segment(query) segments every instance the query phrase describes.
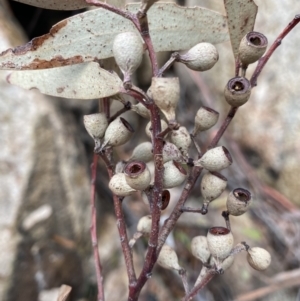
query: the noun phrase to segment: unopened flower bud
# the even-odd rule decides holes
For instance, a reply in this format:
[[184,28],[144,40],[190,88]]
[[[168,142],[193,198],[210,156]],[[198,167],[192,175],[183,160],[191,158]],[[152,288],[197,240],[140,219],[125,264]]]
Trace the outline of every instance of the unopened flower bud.
[[204,200],[209,202],[219,197],[225,189],[227,185],[227,180],[224,176],[217,172],[209,172],[204,175],[201,181],[200,188],[201,186],[201,193],[204,199]]
[[84,120],[83,118],[85,128],[91,137],[95,138],[99,138],[99,139],[103,138],[105,131],[108,125],[108,122],[106,117],[104,113],[95,113],[97,114],[84,115]]
[[126,143],[131,137],[134,132],[133,128],[131,126],[124,118],[120,117],[118,117],[118,118],[111,122],[106,130],[103,143],[102,148],[107,147],[112,147],[121,145]]
[[170,161],[164,164],[163,184],[163,188],[172,188],[181,185],[185,180],[187,176],[187,172],[185,170],[178,162],[174,161]]
[[145,190],[150,184],[151,179],[151,175],[149,170],[146,164],[142,161],[132,161],[126,165],[124,171],[127,184],[132,188],[136,190]]
[[233,236],[230,230],[226,228],[222,227],[213,227],[209,229],[207,236],[207,241],[209,250],[212,256],[221,260],[225,258],[229,255],[231,250],[233,246],[234,241]]
[[224,95],[227,102],[229,104],[234,107],[238,107],[241,106],[247,102],[251,94],[251,85],[249,81],[246,78],[242,77],[237,77],[230,79],[225,87],[224,91]]
[[199,43],[190,49],[186,54],[182,55],[180,55],[179,60],[179,61],[183,63],[189,68],[196,71],[205,71],[211,69],[215,64],[218,60],[219,57],[218,52],[214,45],[213,45],[209,43]]
[[143,104],[139,103],[136,104],[131,106],[131,110],[132,110],[144,118],[149,119],[150,119],[150,112]]
[[188,151],[192,141],[189,133],[186,128],[187,127],[181,126],[180,126],[178,130],[172,130],[172,131],[169,135],[170,141],[175,144],[182,154],[186,156],[188,155]]
[[153,147],[151,142],[144,142],[135,147],[129,160],[131,161],[136,160],[147,162],[151,161],[153,158],[153,153],[152,151]]
[[180,96],[180,87],[178,78],[172,78],[152,77],[151,92],[153,99],[155,103],[163,113],[168,121],[175,120],[175,112]]
[[163,148],[163,162],[165,163],[172,160],[179,162],[180,162],[183,160],[182,155],[180,151],[177,147],[177,146],[172,143],[168,142],[165,142]]
[[209,150],[198,160],[194,162],[195,166],[201,166],[208,170],[212,172],[215,171],[219,171],[226,168],[232,164],[232,159],[230,154],[228,150],[223,146],[219,146]]
[[179,266],[178,259],[176,252],[169,246],[168,245],[164,245],[161,250],[158,257],[157,262],[158,264],[164,268],[169,269],[181,270],[181,267]]
[[130,76],[134,73],[141,63],[144,50],[143,43],[141,37],[137,33],[133,32],[124,32],[117,35],[114,40],[113,45],[113,52],[116,62],[120,68],[124,75]]
[[232,190],[228,196],[226,205],[229,213],[230,214],[234,216],[238,216],[244,214],[248,209],[251,203],[251,193],[247,190],[242,188],[239,188]]
[[262,248],[258,247],[252,247],[254,248],[250,248],[248,251],[247,259],[250,266],[256,270],[262,271],[266,269],[267,269],[271,262],[271,257],[270,253],[266,250]]
[[129,186],[126,181],[124,173],[117,173],[119,174],[115,174],[110,180],[109,185],[110,190],[115,194],[122,197],[127,196],[131,194],[136,191],[136,190]]
[[206,263],[211,255],[209,250],[208,247],[207,238],[204,236],[197,236],[193,238],[191,244],[191,250],[193,255],[200,260],[201,260],[202,263]]
[[208,130],[216,124],[218,120],[219,114],[218,112],[210,108],[203,106],[198,110],[196,115],[195,118],[195,123],[193,133],[194,136],[196,136],[199,132]]
[[147,215],[143,217],[139,220],[139,221],[137,225],[137,231],[142,233],[145,234],[149,234],[151,231],[152,223],[152,219],[151,215]]
[[[148,137],[152,139],[152,127],[151,122],[150,120],[146,126],[145,131]],[[161,131],[163,131],[168,128],[168,124],[162,119],[161,120]]]
[[258,32],[250,32],[245,35],[241,41],[239,48],[239,58],[242,64],[243,68],[247,68],[248,65],[255,62],[262,57],[262,56],[265,52],[268,45],[268,41],[266,37],[262,34]]

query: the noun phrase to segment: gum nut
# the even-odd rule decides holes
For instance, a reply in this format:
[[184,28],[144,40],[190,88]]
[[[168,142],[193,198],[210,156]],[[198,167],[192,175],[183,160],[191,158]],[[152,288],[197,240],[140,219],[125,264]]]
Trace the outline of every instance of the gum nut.
[[151,142],[144,142],[135,147],[129,160],[131,161],[136,160],[142,161],[144,162],[148,162],[152,160],[153,160],[153,151],[152,153],[153,147]]
[[144,50],[143,43],[141,37],[137,33],[133,32],[124,32],[117,35],[114,40],[113,45],[113,54],[115,58],[117,64],[121,70],[125,74],[131,75],[134,73],[141,63]]
[[116,174],[110,179],[109,186],[110,189],[115,195],[124,197],[132,194],[135,190],[127,184],[124,173],[119,173],[117,174]]
[[106,130],[102,147],[111,147],[118,146],[124,144],[128,141],[129,141],[134,131],[132,127],[124,118],[120,117],[118,117],[118,118],[111,122]]
[[180,126],[178,130],[172,130],[172,131],[169,135],[170,141],[177,146],[177,147],[181,152],[182,154],[187,155],[189,149],[192,142],[190,135],[185,126]]
[[204,199],[209,202],[219,197],[226,188],[227,184],[227,180],[224,176],[217,172],[207,172],[203,177],[201,181],[200,188],[201,186],[201,193]]
[[153,77],[151,87],[151,94],[153,99],[155,103],[163,113],[167,120],[175,120],[175,111],[179,101],[180,95],[180,87],[178,78],[171,78]]
[[84,115],[83,122],[84,120],[84,125],[87,131],[91,137],[95,138],[99,138],[99,139],[103,138],[105,132],[107,127],[108,127],[108,122],[106,117],[104,113],[95,113],[97,114]]
[[175,187],[181,185],[185,180],[187,176],[187,172],[185,170],[178,162],[174,161],[170,161],[164,164],[163,184],[163,187],[167,189]]
[[219,59],[219,55],[217,50],[214,45],[213,45],[209,43],[199,43],[193,47],[185,54],[180,56],[179,60],[183,63],[189,68],[196,71],[205,71],[211,69]]
[[183,158],[182,159],[182,155],[180,151],[177,147],[177,146],[172,143],[168,142],[165,142],[163,148],[163,162],[165,163],[172,160],[179,162],[182,162]]
[[144,190],[148,187],[149,187],[151,179],[151,175],[149,170],[145,162],[141,161],[133,161],[128,163],[125,167],[124,172],[126,181],[128,185],[132,188],[136,190]]
[[150,112],[143,104],[139,103],[136,104],[131,106],[131,110],[132,110],[144,118],[149,119],[150,119]]
[[194,136],[196,136],[199,132],[208,130],[209,129],[214,126],[217,122],[219,117],[219,113],[216,111],[208,107],[202,106],[197,112],[195,118],[195,123],[193,133]]
[[230,214],[234,216],[238,216],[243,214],[247,211],[250,206],[251,202],[251,193],[247,190],[242,188],[238,188],[233,190],[232,190],[228,196],[226,205],[229,213]]
[[210,252],[208,248],[207,238],[204,236],[197,236],[193,238],[191,244],[191,251],[194,256],[199,259],[202,263],[206,263],[208,260],[210,256]]
[[226,168],[232,164],[232,158],[228,150],[223,146],[219,146],[209,150],[198,160],[194,162],[195,166],[199,166],[199,165],[212,172],[219,171]]
[[234,106],[232,107],[237,107],[241,106],[247,102],[250,97],[251,93],[251,85],[249,81],[246,78],[242,77],[236,77],[231,79],[230,79],[225,87],[224,92],[225,99],[229,105]]
[[262,271],[268,268],[271,262],[271,257],[270,253],[266,250],[262,248],[258,247],[252,247],[254,248],[250,248],[248,251],[247,259],[249,264],[253,269],[257,270]]
[[151,215],[147,215],[147,216],[142,217],[139,221],[137,225],[137,231],[142,233],[145,234],[149,234],[151,231],[152,223],[152,219]]
[[181,270],[181,268],[178,263],[178,258],[176,253],[170,246],[166,245],[164,245],[161,250],[158,257],[157,262],[158,264],[164,268],[169,269]]
[[[150,130],[151,126],[151,122],[150,120],[146,126],[145,131],[148,137],[152,139],[152,130]],[[168,124],[162,119],[161,120],[161,131],[163,131],[168,128]]]
[[250,32],[245,35],[241,41],[239,48],[239,58],[244,68],[260,59],[263,55],[265,52],[268,45],[268,41],[266,37],[262,33],[256,32]]
[[212,256],[219,259],[224,259],[229,255],[231,250],[232,250],[234,241],[233,236],[230,230],[226,228],[222,227],[214,227],[210,228],[207,235],[207,239],[208,247]]

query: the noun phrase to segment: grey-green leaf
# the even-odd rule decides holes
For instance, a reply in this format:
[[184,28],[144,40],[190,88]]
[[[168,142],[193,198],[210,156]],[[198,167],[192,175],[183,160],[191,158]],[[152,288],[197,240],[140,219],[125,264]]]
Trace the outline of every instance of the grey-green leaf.
[[9,83],[14,84],[26,89],[37,89],[42,93],[49,95],[66,98],[89,99],[108,97],[117,94],[122,86],[122,81],[115,73],[111,73],[101,68],[97,62],[89,62],[87,63],[41,70],[35,70],[15,71],[10,74],[7,79]]
[[13,1],[19,2],[33,6],[47,9],[58,10],[75,10],[83,8],[90,6],[90,5],[85,2],[85,0],[15,0]]
[[[75,64],[112,57],[112,46],[114,38],[118,33],[128,31],[137,31],[133,24],[128,20],[112,12],[102,9],[95,9],[64,20],[53,26],[49,34],[34,39],[25,45],[12,49],[8,49],[0,55],[0,69],[43,69]],[[172,3],[158,3],[153,5],[149,11],[148,16],[150,32],[156,52],[188,49],[200,42],[218,43],[228,40],[228,36],[225,17],[219,13],[199,7],[189,8],[180,7]],[[128,4],[127,9],[132,12],[137,12],[139,8],[140,4]]]
[[249,32],[253,30],[255,22],[257,11],[258,10],[257,6],[253,0],[224,0],[225,7],[227,15],[228,28],[234,56],[236,59],[238,55],[238,51],[241,39]]

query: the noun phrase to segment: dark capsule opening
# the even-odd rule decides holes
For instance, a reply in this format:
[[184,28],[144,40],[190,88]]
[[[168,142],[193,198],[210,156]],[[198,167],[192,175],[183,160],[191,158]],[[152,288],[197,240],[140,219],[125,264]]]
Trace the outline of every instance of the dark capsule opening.
[[140,161],[133,161],[129,163],[125,166],[124,172],[129,176],[136,176],[142,173],[146,168],[146,164],[144,162]]
[[235,92],[233,93],[238,93],[242,94],[247,92],[247,91],[251,89],[251,87],[250,83],[246,78],[242,77],[237,77],[230,79],[227,85],[228,89]]
[[120,117],[120,119],[123,124],[127,129],[129,131],[133,133],[134,131],[133,127],[128,123],[130,122],[127,122],[124,118]]
[[209,233],[213,235],[219,236],[224,235],[226,235],[230,233],[230,230],[224,227],[213,227],[209,229]]
[[242,188],[238,188],[233,190],[233,193],[236,198],[242,202],[249,202],[251,199],[251,193],[247,190]]
[[170,199],[170,194],[169,190],[164,190],[162,193],[162,205],[161,210],[165,210],[168,206]]
[[202,108],[209,112],[214,114],[219,115],[219,112],[216,111],[211,108],[205,106],[201,106],[204,107]]
[[222,180],[227,182],[227,178],[225,177],[221,174],[217,172],[210,172],[211,174],[217,177]]
[[233,161],[231,156],[229,152],[226,147],[222,146],[222,148],[224,152],[225,155],[229,161],[230,162],[232,163]]
[[257,47],[258,48],[262,48],[267,46],[268,42],[266,36],[261,33],[257,32],[249,32],[246,37],[247,41],[253,46]]

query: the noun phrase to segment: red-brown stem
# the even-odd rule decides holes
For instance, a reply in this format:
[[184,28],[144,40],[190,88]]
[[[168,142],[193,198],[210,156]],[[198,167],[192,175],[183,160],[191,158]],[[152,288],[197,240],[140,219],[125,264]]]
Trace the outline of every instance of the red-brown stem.
[[203,169],[202,167],[194,167],[190,175],[179,199],[171,214],[167,220],[165,221],[163,226],[160,231],[158,240],[157,257],[168,236],[173,229],[177,221],[183,212],[181,210],[184,205],[194,186]]
[[128,102],[124,105],[124,107],[118,111],[112,116],[109,118],[108,122],[110,123],[118,117],[124,113],[131,109],[131,104],[132,103]]
[[211,142],[208,148],[209,149],[214,148],[218,143],[221,138],[229,125],[231,121],[235,115],[238,109],[238,107],[231,107],[228,113],[226,118],[220,128]]
[[152,68],[152,75],[155,77],[157,77],[159,73],[159,71],[157,59],[156,55],[151,38],[149,32],[149,28],[148,23],[147,14],[139,14],[140,13],[137,14],[140,26],[140,32],[143,39],[147,47]]
[[[115,214],[117,219],[117,225],[122,248],[122,251],[124,256],[127,273],[129,281],[129,290],[136,285],[136,276],[134,268],[132,255],[127,235],[125,221],[122,209],[122,199],[117,196],[113,193],[113,198]],[[106,166],[109,177],[110,180],[114,174],[113,166],[107,157],[104,153],[99,153],[100,156],[104,162]]]
[[208,270],[206,275],[205,275],[200,283],[192,289],[192,291],[183,298],[182,297],[181,301],[188,301],[192,300],[192,298],[196,296],[197,293],[209,283],[216,274],[216,273],[213,269],[209,269],[211,270]]
[[163,143],[163,139],[157,138],[158,135],[161,131],[161,122],[160,120],[159,109],[153,102],[149,107],[150,112],[151,116],[151,120],[153,135],[153,152],[155,168],[154,177],[154,182],[152,196],[153,203],[152,204],[152,210],[151,214],[152,218],[152,224],[150,236],[149,238],[147,252],[143,268],[138,278],[137,283],[135,287],[130,288],[128,300],[131,301],[136,301],[139,295],[142,288],[150,276],[158,255],[157,252],[158,238],[159,230],[160,212],[163,187],[163,173],[164,169],[162,155]]
[[103,282],[102,269],[99,252],[98,248],[97,233],[97,216],[95,200],[96,184],[97,171],[98,159],[99,158],[97,154],[93,154],[93,162],[91,168],[92,179],[91,180],[91,197],[90,201],[91,207],[91,224],[90,231],[92,243],[94,259],[95,263],[96,275],[98,292],[97,301],[103,301],[105,300],[104,295]]
[[279,46],[280,46],[282,41],[285,37],[300,21],[300,14],[299,14],[294,17],[294,18],[287,26],[279,35],[276,39],[275,41],[264,56],[259,60],[255,70],[252,76],[250,81],[251,85],[251,87],[255,87],[257,84],[257,79],[261,72],[264,67],[273,53],[277,48]]

